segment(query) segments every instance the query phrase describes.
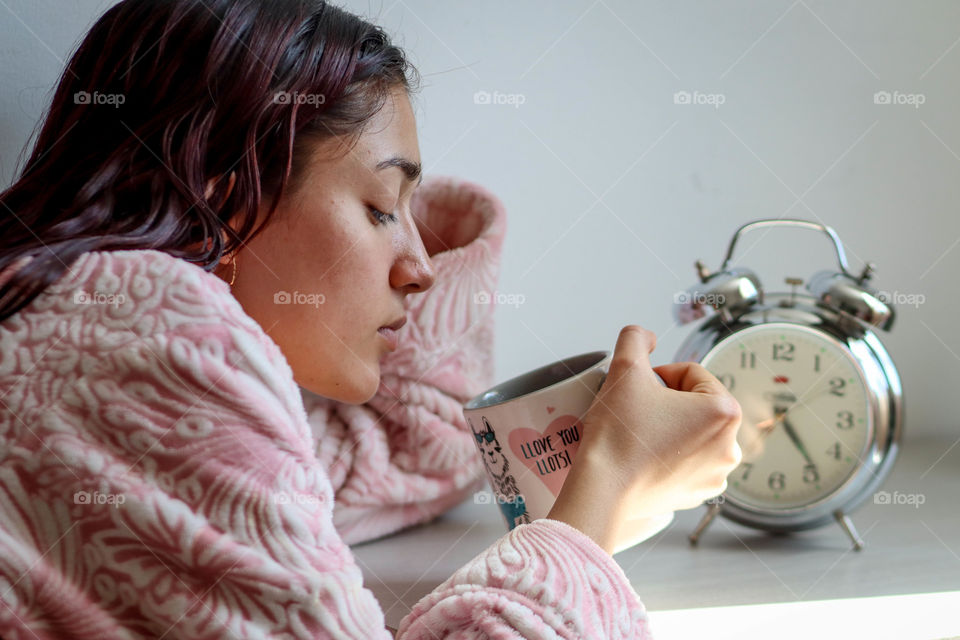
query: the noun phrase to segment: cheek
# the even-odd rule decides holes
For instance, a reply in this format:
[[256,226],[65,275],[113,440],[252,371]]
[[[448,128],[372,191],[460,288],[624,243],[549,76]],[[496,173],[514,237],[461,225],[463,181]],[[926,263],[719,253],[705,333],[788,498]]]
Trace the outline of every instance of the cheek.
[[310,214],[311,224],[303,223],[290,228],[280,229],[268,248],[271,263],[277,263],[276,273],[285,288],[316,295],[324,301],[319,314],[343,331],[356,324],[365,325],[364,317],[382,310],[371,307],[371,298],[376,295],[377,278],[385,279],[382,253],[384,242],[376,236],[376,229],[365,220],[355,221],[339,212],[326,214]]
[[376,336],[370,325],[380,320],[390,301],[383,301],[382,282],[387,279],[382,260],[375,257],[384,243],[361,224],[352,224],[341,216],[332,215],[311,224],[303,223],[293,229],[282,223],[266,228],[263,233],[247,245],[247,255],[239,258],[241,275],[235,295],[260,324],[273,336],[287,343],[286,347],[303,349],[303,345],[311,345],[311,355],[342,359],[344,346],[357,351],[364,359],[370,359],[372,351],[359,343],[373,343]]

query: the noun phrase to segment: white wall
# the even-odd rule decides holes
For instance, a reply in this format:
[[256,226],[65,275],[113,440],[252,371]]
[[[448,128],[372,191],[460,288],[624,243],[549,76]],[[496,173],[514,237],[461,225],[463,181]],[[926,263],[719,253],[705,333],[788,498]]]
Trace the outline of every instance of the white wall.
[[[918,306],[900,305],[897,325],[885,340],[904,378],[908,438],[960,431],[952,402],[960,375],[960,338],[955,332],[960,304],[953,293],[960,252],[960,179],[960,87],[960,4],[944,0],[912,3],[886,1],[642,2],[599,0],[592,2],[353,0],[345,6],[384,25],[406,48],[424,76],[425,86],[417,101],[422,157],[429,173],[459,174],[487,186],[504,200],[510,215],[499,292],[524,295],[523,305],[498,308],[497,376],[502,379],[563,356],[613,346],[620,326],[637,322],[660,334],[655,362],[667,362],[689,329],[673,325],[672,294],[694,282],[693,260],[700,258],[716,268],[734,228],[751,219],[786,216],[819,220],[834,227],[845,241],[854,269],[865,260],[877,262],[876,287],[924,300]],[[0,0],[0,185],[10,183],[17,155],[41,112],[69,51],[111,0]],[[771,290],[781,290],[784,275],[805,277],[834,263],[828,243],[817,234],[781,231],[744,238],[739,262],[758,271]],[[723,96],[721,106],[674,104],[678,90]],[[874,104],[878,90],[923,96],[921,106]],[[522,96],[523,105],[474,103],[477,91]]]

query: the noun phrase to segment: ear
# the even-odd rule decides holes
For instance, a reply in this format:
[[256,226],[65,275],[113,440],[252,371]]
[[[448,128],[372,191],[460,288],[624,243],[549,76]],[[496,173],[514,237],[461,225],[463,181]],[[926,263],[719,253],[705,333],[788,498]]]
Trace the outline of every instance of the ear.
[[[236,181],[236,172],[232,170],[227,179],[228,180],[227,189],[219,204],[213,207],[215,209],[219,208],[228,199],[234,188]],[[209,179],[206,186],[204,197],[208,200],[212,197],[216,184],[224,177],[221,175],[214,178]],[[229,261],[234,258],[225,254],[221,259],[219,269],[231,262]],[[228,238],[225,230],[222,234],[222,240],[225,244]]]
[[[215,185],[224,177],[222,175],[208,180],[205,191],[204,197],[208,199],[212,196]],[[232,170],[228,178],[228,184],[226,193],[223,198],[224,202],[232,192],[236,181],[236,172]]]

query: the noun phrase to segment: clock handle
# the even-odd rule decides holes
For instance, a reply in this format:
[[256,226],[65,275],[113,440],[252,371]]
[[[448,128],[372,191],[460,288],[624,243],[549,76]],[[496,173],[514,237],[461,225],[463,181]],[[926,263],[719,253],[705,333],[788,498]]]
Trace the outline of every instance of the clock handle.
[[836,253],[841,272],[856,281],[858,277],[850,273],[844,249],[841,240],[834,230],[829,226],[800,219],[762,219],[745,224],[736,231],[731,239],[724,261],[719,271],[725,272],[732,257],[736,243],[740,236],[748,231],[759,228],[779,226],[780,227],[793,227],[804,228],[823,232],[832,240]]

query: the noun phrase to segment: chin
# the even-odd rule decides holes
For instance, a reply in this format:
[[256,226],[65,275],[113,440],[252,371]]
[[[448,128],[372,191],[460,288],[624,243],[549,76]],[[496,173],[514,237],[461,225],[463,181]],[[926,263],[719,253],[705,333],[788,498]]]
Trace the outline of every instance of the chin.
[[344,356],[331,355],[326,358],[327,366],[318,367],[318,362],[312,359],[305,363],[297,362],[306,366],[300,370],[294,366],[294,380],[300,386],[317,395],[344,403],[357,405],[364,404],[374,397],[379,387],[381,374],[379,359],[373,354],[365,360],[360,361],[356,355],[359,350],[351,350]]
[[379,387],[380,377],[380,371],[379,362],[375,361],[367,367],[359,367],[354,371],[346,372],[344,377],[350,381],[349,385],[338,388],[336,400],[350,404],[364,404],[374,397]]

